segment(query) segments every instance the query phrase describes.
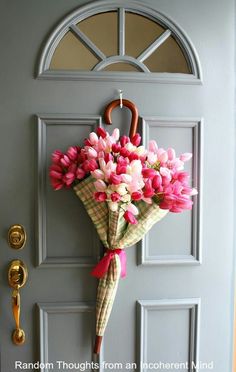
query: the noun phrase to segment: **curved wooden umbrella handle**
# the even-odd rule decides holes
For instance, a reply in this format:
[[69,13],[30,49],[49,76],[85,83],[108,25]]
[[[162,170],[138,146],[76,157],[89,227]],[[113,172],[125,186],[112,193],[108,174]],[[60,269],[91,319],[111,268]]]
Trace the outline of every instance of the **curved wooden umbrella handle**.
[[[123,102],[123,106],[125,106],[131,110],[132,114],[131,126],[130,128],[129,137],[131,138],[135,135],[137,131],[138,119],[138,110],[135,104],[132,102],[126,99],[123,99],[122,102]],[[120,105],[120,98],[109,103],[106,108],[104,114],[105,123],[108,124],[112,124],[111,116],[112,110],[116,107]]]

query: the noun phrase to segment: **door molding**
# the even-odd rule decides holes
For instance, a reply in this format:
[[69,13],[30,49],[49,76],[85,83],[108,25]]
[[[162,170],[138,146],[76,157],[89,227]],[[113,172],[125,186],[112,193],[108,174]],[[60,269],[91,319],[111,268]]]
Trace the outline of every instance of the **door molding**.
[[37,159],[37,197],[36,220],[36,236],[37,258],[37,266],[44,267],[91,267],[98,262],[100,254],[100,241],[94,229],[92,254],[91,256],[83,257],[78,256],[76,257],[51,257],[48,255],[47,240],[47,233],[46,198],[47,170],[46,141],[47,143],[47,127],[55,125],[85,125],[94,129],[99,126],[101,126],[101,117],[92,115],[70,114],[38,114],[37,117],[38,130],[37,135],[37,144],[38,148]]
[[188,128],[192,128],[193,158],[193,182],[198,191],[198,195],[195,198],[192,213],[191,230],[192,228],[191,239],[191,255],[150,255],[148,246],[149,244],[149,232],[138,245],[138,250],[137,263],[140,265],[199,265],[202,261],[202,183],[202,170],[203,148],[203,125],[204,121],[203,118],[179,117],[162,117],[156,116],[146,117],[142,117],[142,137],[144,146],[147,147],[149,140],[149,129],[152,127]]
[[[148,347],[147,343],[148,333],[148,313],[153,311],[184,310],[189,310],[189,341],[188,345],[189,349],[188,353],[189,357],[188,360],[192,361],[196,364],[199,358],[199,346],[200,342],[199,338],[200,326],[200,308],[201,302],[200,298],[186,298],[182,299],[172,299],[150,300],[140,300],[136,302],[137,308],[137,331],[138,339],[137,348],[138,362],[140,367],[139,372],[146,372],[147,370],[143,368],[144,363],[148,363],[147,353]],[[193,372],[196,370],[189,366],[188,372]]]

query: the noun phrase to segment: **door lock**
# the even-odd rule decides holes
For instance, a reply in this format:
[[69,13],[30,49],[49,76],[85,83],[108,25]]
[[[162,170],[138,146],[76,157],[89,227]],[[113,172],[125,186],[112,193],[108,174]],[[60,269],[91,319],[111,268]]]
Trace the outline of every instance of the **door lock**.
[[23,226],[19,224],[17,224],[11,226],[8,231],[8,243],[10,247],[14,249],[18,249],[18,250],[23,248],[26,242],[26,232]]
[[13,260],[10,264],[8,271],[8,279],[9,285],[13,288],[12,299],[12,306],[13,316],[15,321],[16,327],[12,335],[12,340],[15,345],[20,345],[24,344],[25,340],[25,334],[24,330],[20,328],[20,294],[19,289],[23,287],[27,281],[28,275],[28,271],[26,266],[23,261],[19,260]]

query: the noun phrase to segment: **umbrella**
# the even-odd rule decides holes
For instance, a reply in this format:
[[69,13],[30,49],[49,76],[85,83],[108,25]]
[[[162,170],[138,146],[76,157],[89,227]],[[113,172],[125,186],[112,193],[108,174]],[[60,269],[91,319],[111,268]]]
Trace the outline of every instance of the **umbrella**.
[[[126,273],[126,259],[125,248],[132,246],[142,239],[152,226],[166,215],[168,210],[160,209],[156,203],[148,204],[143,201],[138,201],[137,206],[139,210],[139,214],[137,218],[138,222],[136,225],[131,224],[126,221],[123,216],[125,211],[121,203],[117,211],[113,211],[108,208],[107,202],[102,202],[98,203],[93,196],[95,191],[94,180],[91,175],[74,187],[74,190],[84,205],[90,217],[105,248],[105,254],[91,273],[100,280],[97,291],[96,308],[96,336],[94,349],[94,353],[99,354],[102,340],[112,308],[117,290],[120,277],[124,277]],[[132,113],[132,119],[130,133],[130,137],[134,136],[137,130],[138,112],[136,106],[131,102],[127,100],[123,100],[123,105],[131,109]],[[105,111],[105,119],[108,124],[111,124],[111,113],[112,109],[120,104],[120,100],[115,100],[108,105]]]

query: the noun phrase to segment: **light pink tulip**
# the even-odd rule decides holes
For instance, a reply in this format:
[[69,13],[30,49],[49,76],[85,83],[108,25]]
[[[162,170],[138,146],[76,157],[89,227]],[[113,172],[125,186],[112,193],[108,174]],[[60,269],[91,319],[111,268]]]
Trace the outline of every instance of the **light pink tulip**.
[[113,137],[115,141],[118,141],[120,136],[120,132],[118,128],[115,128],[112,134],[112,138]]
[[127,211],[131,212],[133,215],[138,215],[139,213],[138,209],[134,204],[130,203],[127,208]]
[[95,180],[94,185],[97,191],[102,192],[106,190],[107,189],[107,185],[106,184],[103,180],[100,179],[96,181]]
[[97,144],[98,140],[98,137],[96,133],[95,132],[91,132],[89,135],[89,140],[92,145],[93,145]]
[[156,154],[158,150],[158,148],[157,144],[155,140],[151,140],[150,142],[149,140],[149,144],[148,148],[150,152],[152,152]]
[[173,148],[168,148],[167,152],[168,156],[168,159],[171,160],[175,159],[176,156],[175,151]]
[[88,147],[86,150],[87,155],[89,159],[94,159],[92,158],[96,159],[98,154],[97,155],[97,151],[92,147]]
[[179,158],[180,158],[180,160],[184,162],[189,161],[192,157],[192,153],[184,153],[182,154],[181,154]]
[[122,182],[129,184],[132,180],[132,179],[131,175],[127,174],[121,174],[121,178]]
[[98,179],[102,179],[102,180],[104,179],[104,175],[103,171],[99,170],[101,169],[96,169],[96,170],[91,172],[91,174],[94,178]]

